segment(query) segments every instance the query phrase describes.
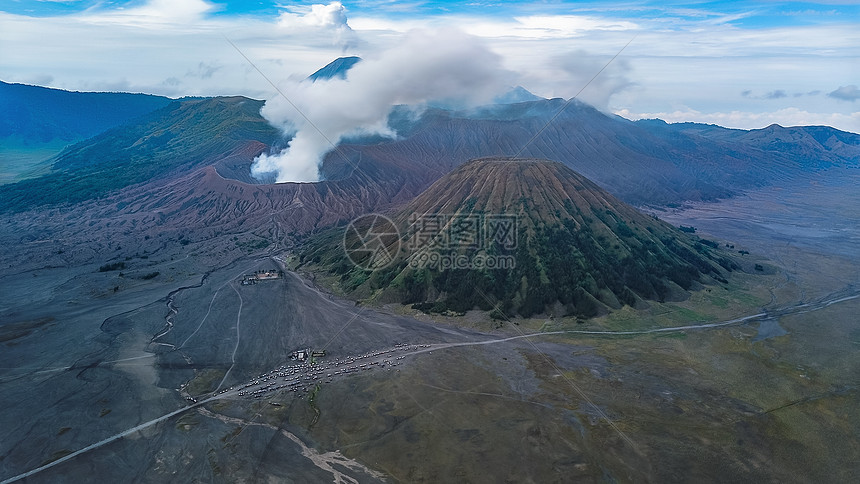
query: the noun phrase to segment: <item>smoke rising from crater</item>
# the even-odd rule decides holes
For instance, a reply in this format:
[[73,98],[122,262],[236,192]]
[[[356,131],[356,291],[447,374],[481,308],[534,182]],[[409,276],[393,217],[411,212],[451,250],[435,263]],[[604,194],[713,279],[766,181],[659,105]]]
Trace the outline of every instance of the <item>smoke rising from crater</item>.
[[442,101],[466,106],[486,103],[512,85],[512,73],[501,68],[501,58],[485,47],[479,39],[455,30],[433,31],[411,31],[397,46],[361,61],[349,70],[345,79],[334,78],[327,80],[293,82],[279,86],[282,92],[295,104],[299,111],[280,95],[268,100],[260,113],[272,124],[293,137],[287,148],[278,153],[259,155],[252,166],[252,174],[258,178],[274,173],[278,182],[319,180],[319,166],[324,156],[344,137],[366,134],[396,135],[387,127],[387,118],[392,107],[399,104],[420,105],[433,101]]

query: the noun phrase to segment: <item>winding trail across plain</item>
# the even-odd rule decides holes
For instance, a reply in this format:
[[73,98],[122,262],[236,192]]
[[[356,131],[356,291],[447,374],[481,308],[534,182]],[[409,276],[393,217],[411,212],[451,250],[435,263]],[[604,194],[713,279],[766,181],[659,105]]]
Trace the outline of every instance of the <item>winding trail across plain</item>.
[[[755,320],[795,314],[801,314],[826,308],[836,304],[860,298],[860,290],[853,287],[849,287],[816,302],[801,303],[778,310],[768,311],[720,322],[678,326],[634,331],[609,331],[565,330],[535,333],[477,341],[432,344],[413,351],[409,355],[414,355],[449,348],[498,344],[525,338],[569,334],[601,335],[608,336],[639,335],[680,331],[713,329]],[[230,390],[204,399],[133,427],[80,449],[49,463],[4,480],[0,484],[8,484],[33,475],[88,452],[171,418],[182,413],[220,399],[238,396],[239,390]],[[237,343],[233,353],[234,362],[239,343],[238,338],[242,299],[240,294],[240,306],[237,316]],[[215,392],[221,387],[229,374],[228,370]]]
[[231,357],[231,365],[218,385],[215,389],[216,392],[221,389],[235,365],[237,352],[240,344],[240,328],[243,299],[240,292],[236,288],[231,282],[230,286],[236,293],[239,298],[239,304],[236,322],[236,342]]

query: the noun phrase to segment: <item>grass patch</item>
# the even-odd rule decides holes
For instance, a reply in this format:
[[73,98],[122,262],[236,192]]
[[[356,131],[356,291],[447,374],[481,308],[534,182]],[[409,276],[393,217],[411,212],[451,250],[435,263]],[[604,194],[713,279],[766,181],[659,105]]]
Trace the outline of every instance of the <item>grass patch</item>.
[[680,339],[682,340],[687,338],[687,333],[684,331],[674,331],[670,332],[656,333],[654,335],[655,338],[661,338]]
[[115,263],[110,263],[100,266],[98,270],[100,272],[106,272],[118,270],[127,268],[125,262],[113,262]]
[[209,393],[215,390],[215,386],[223,377],[226,372],[224,370],[214,369],[206,369],[197,373],[193,379],[189,381],[186,389],[189,394],[193,395],[197,395],[205,393]]
[[47,317],[36,320],[5,324],[0,327],[0,342],[6,342],[29,335],[35,330],[53,321],[54,317]]
[[237,241],[236,246],[240,248],[249,253],[262,249],[269,247],[271,245],[271,241],[262,238],[257,240]]
[[181,416],[177,422],[175,426],[177,430],[185,431],[189,431],[196,427],[199,423],[193,414],[186,413]]
[[321,388],[319,384],[317,384],[312,391],[309,396],[308,404],[314,412],[314,416],[312,421],[308,427],[313,427],[319,420],[321,413],[319,408],[316,403],[316,399],[320,389]]
[[52,162],[51,158],[61,152],[69,143],[64,141],[58,141],[32,146],[21,145],[11,142],[7,139],[0,141],[3,156],[0,160],[0,184],[13,183],[24,179],[37,177],[49,173]]
[[221,441],[226,445],[230,442],[236,437],[243,431],[243,426],[237,426],[230,432],[221,437]]
[[685,307],[674,305],[666,305],[667,311],[657,318],[658,323],[662,326],[673,326],[681,324],[685,324],[710,321],[715,319],[713,317],[701,312]]
[[42,465],[45,465],[60,459],[72,453],[72,451],[68,449],[62,449],[54,452],[51,457],[44,461]]

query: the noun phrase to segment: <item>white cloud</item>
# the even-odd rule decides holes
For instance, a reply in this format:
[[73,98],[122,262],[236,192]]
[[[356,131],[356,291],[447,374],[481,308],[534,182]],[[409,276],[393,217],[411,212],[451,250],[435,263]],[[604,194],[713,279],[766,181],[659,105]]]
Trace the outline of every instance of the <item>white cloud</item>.
[[388,33],[404,33],[414,29],[425,28],[429,28],[437,25],[440,23],[430,19],[392,19],[381,17],[360,16],[350,18],[349,23],[356,32],[368,32],[376,31]]
[[[676,9],[653,15],[653,10],[595,6],[587,15],[551,15],[562,10],[551,5],[530,5],[505,17],[505,9],[493,9],[493,14],[481,17],[453,13],[433,15],[388,14],[406,4],[385,0],[344,4],[324,1],[304,7],[282,7],[285,12],[268,18],[215,14],[223,0],[155,0],[122,9],[106,1],[78,14],[36,18],[0,12],[0,77],[10,82],[37,82],[72,90],[105,89],[126,86],[129,90],[168,95],[246,95],[258,98],[270,98],[274,89],[223,39],[226,34],[271,80],[300,79],[339,56],[349,54],[371,58],[399,44],[412,29],[452,27],[483,38],[487,48],[499,56],[504,67],[520,74],[519,84],[545,97],[571,97],[635,34],[635,41],[580,96],[602,108],[640,113],[671,113],[693,111],[700,113],[768,113],[789,116],[792,112],[831,113],[843,130],[857,108],[847,87],[857,84],[857,67],[860,63],[860,30],[857,20],[841,16],[845,22],[768,28],[739,28],[735,14],[703,9],[695,11]],[[818,91],[822,95],[795,95]]]
[[315,4],[305,8],[294,7],[292,11],[282,12],[278,19],[278,24],[283,27],[289,28],[304,27],[319,27],[339,29],[349,29],[346,12],[346,9],[341,2],[332,2],[327,5]]
[[621,57],[614,60],[611,55],[600,56],[591,54],[583,50],[575,50],[557,56],[549,60],[546,69],[541,71],[542,76],[548,75],[555,79],[564,79],[566,83],[553,91],[552,96],[568,98],[577,95],[577,99],[586,102],[602,110],[608,110],[611,97],[635,86],[629,77],[631,69],[628,59]]
[[203,18],[205,14],[218,10],[216,5],[205,0],[151,0],[138,7],[116,9],[108,11],[93,9],[77,16],[80,20],[91,23],[129,25],[143,27],[151,27],[159,25],[164,25],[168,26],[180,24],[186,25],[191,22],[197,21]]
[[256,176],[275,172],[277,181],[318,181],[318,166],[325,154],[344,136],[363,133],[391,134],[385,124],[392,106],[399,104],[415,105],[437,100],[467,104],[486,103],[510,85],[511,74],[502,69],[500,58],[491,52],[477,39],[454,30],[413,31],[390,49],[367,57],[352,68],[344,79],[335,78],[327,81],[286,83],[281,89],[290,100],[277,95],[267,101],[262,113],[271,123],[294,135],[288,148],[276,154],[259,156],[251,170]]
[[567,39],[579,37],[595,31],[620,31],[633,30],[638,27],[634,22],[604,18],[568,15],[533,15],[535,16],[515,17],[511,21],[487,20],[474,18],[468,19],[454,19],[458,26],[473,35],[490,38],[511,37],[525,39],[555,39],[560,38]]
[[519,17],[514,18],[520,26],[514,28],[515,32],[536,33],[538,38],[549,37],[570,37],[580,35],[587,31],[602,30],[616,31],[631,30],[638,28],[634,22],[603,18],[596,18],[584,16],[562,15],[547,16],[535,15],[537,16]]
[[[283,79],[292,76],[304,77],[344,52],[344,37],[339,29],[308,24],[301,29],[280,28],[276,18],[264,19],[210,15],[218,10],[214,4],[200,0],[154,0],[138,7],[121,9],[102,6],[91,8],[79,14],[37,18],[0,12],[0,77],[9,82],[27,82],[36,79],[51,79],[41,85],[73,90],[113,90],[121,86],[132,91],[172,96],[193,95],[245,95],[263,99],[273,92],[271,86],[225,40],[226,35],[267,75],[274,79]],[[183,83],[165,82],[169,78],[183,79]]]
[[293,35],[301,35],[310,31],[326,31],[331,32],[331,43],[339,46],[344,50],[356,44],[356,39],[351,28],[348,23],[347,10],[338,0],[325,5],[321,4],[315,4],[308,7],[292,7],[287,11],[280,13],[276,24],[282,29]]

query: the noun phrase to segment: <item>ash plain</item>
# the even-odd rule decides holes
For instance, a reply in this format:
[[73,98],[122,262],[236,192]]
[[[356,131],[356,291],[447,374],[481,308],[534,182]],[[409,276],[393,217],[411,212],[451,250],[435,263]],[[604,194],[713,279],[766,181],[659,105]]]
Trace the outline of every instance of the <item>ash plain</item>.
[[[852,481],[860,474],[860,356],[858,224],[858,174],[847,170],[781,188],[762,188],[732,199],[658,212],[668,222],[696,226],[702,234],[751,253],[735,255],[745,269],[724,286],[710,287],[686,301],[653,305],[647,310],[621,311],[585,322],[543,319],[515,320],[500,327],[482,317],[436,318],[403,308],[367,307],[334,296],[283,265],[291,247],[275,239],[267,248],[250,249],[232,234],[189,244],[145,241],[136,233],[109,243],[97,230],[63,238],[65,219],[52,227],[29,227],[20,219],[5,221],[0,278],[0,396],[0,481],[79,482],[84,475],[110,481],[158,482],[317,481],[352,482],[523,482],[684,481],[688,478],[793,482]],[[291,362],[288,353],[306,347],[327,349],[321,364],[394,348],[399,344],[424,345],[391,366],[312,383],[303,392],[273,391],[259,399],[237,394],[239,387]],[[242,287],[241,275],[272,267],[286,272],[277,280]],[[699,325],[703,328],[644,334],[599,334],[626,329]],[[109,248],[126,269],[99,272]],[[767,315],[717,327],[704,326],[760,313]],[[534,331],[554,334],[523,338]],[[111,439],[144,423],[140,430]]]

